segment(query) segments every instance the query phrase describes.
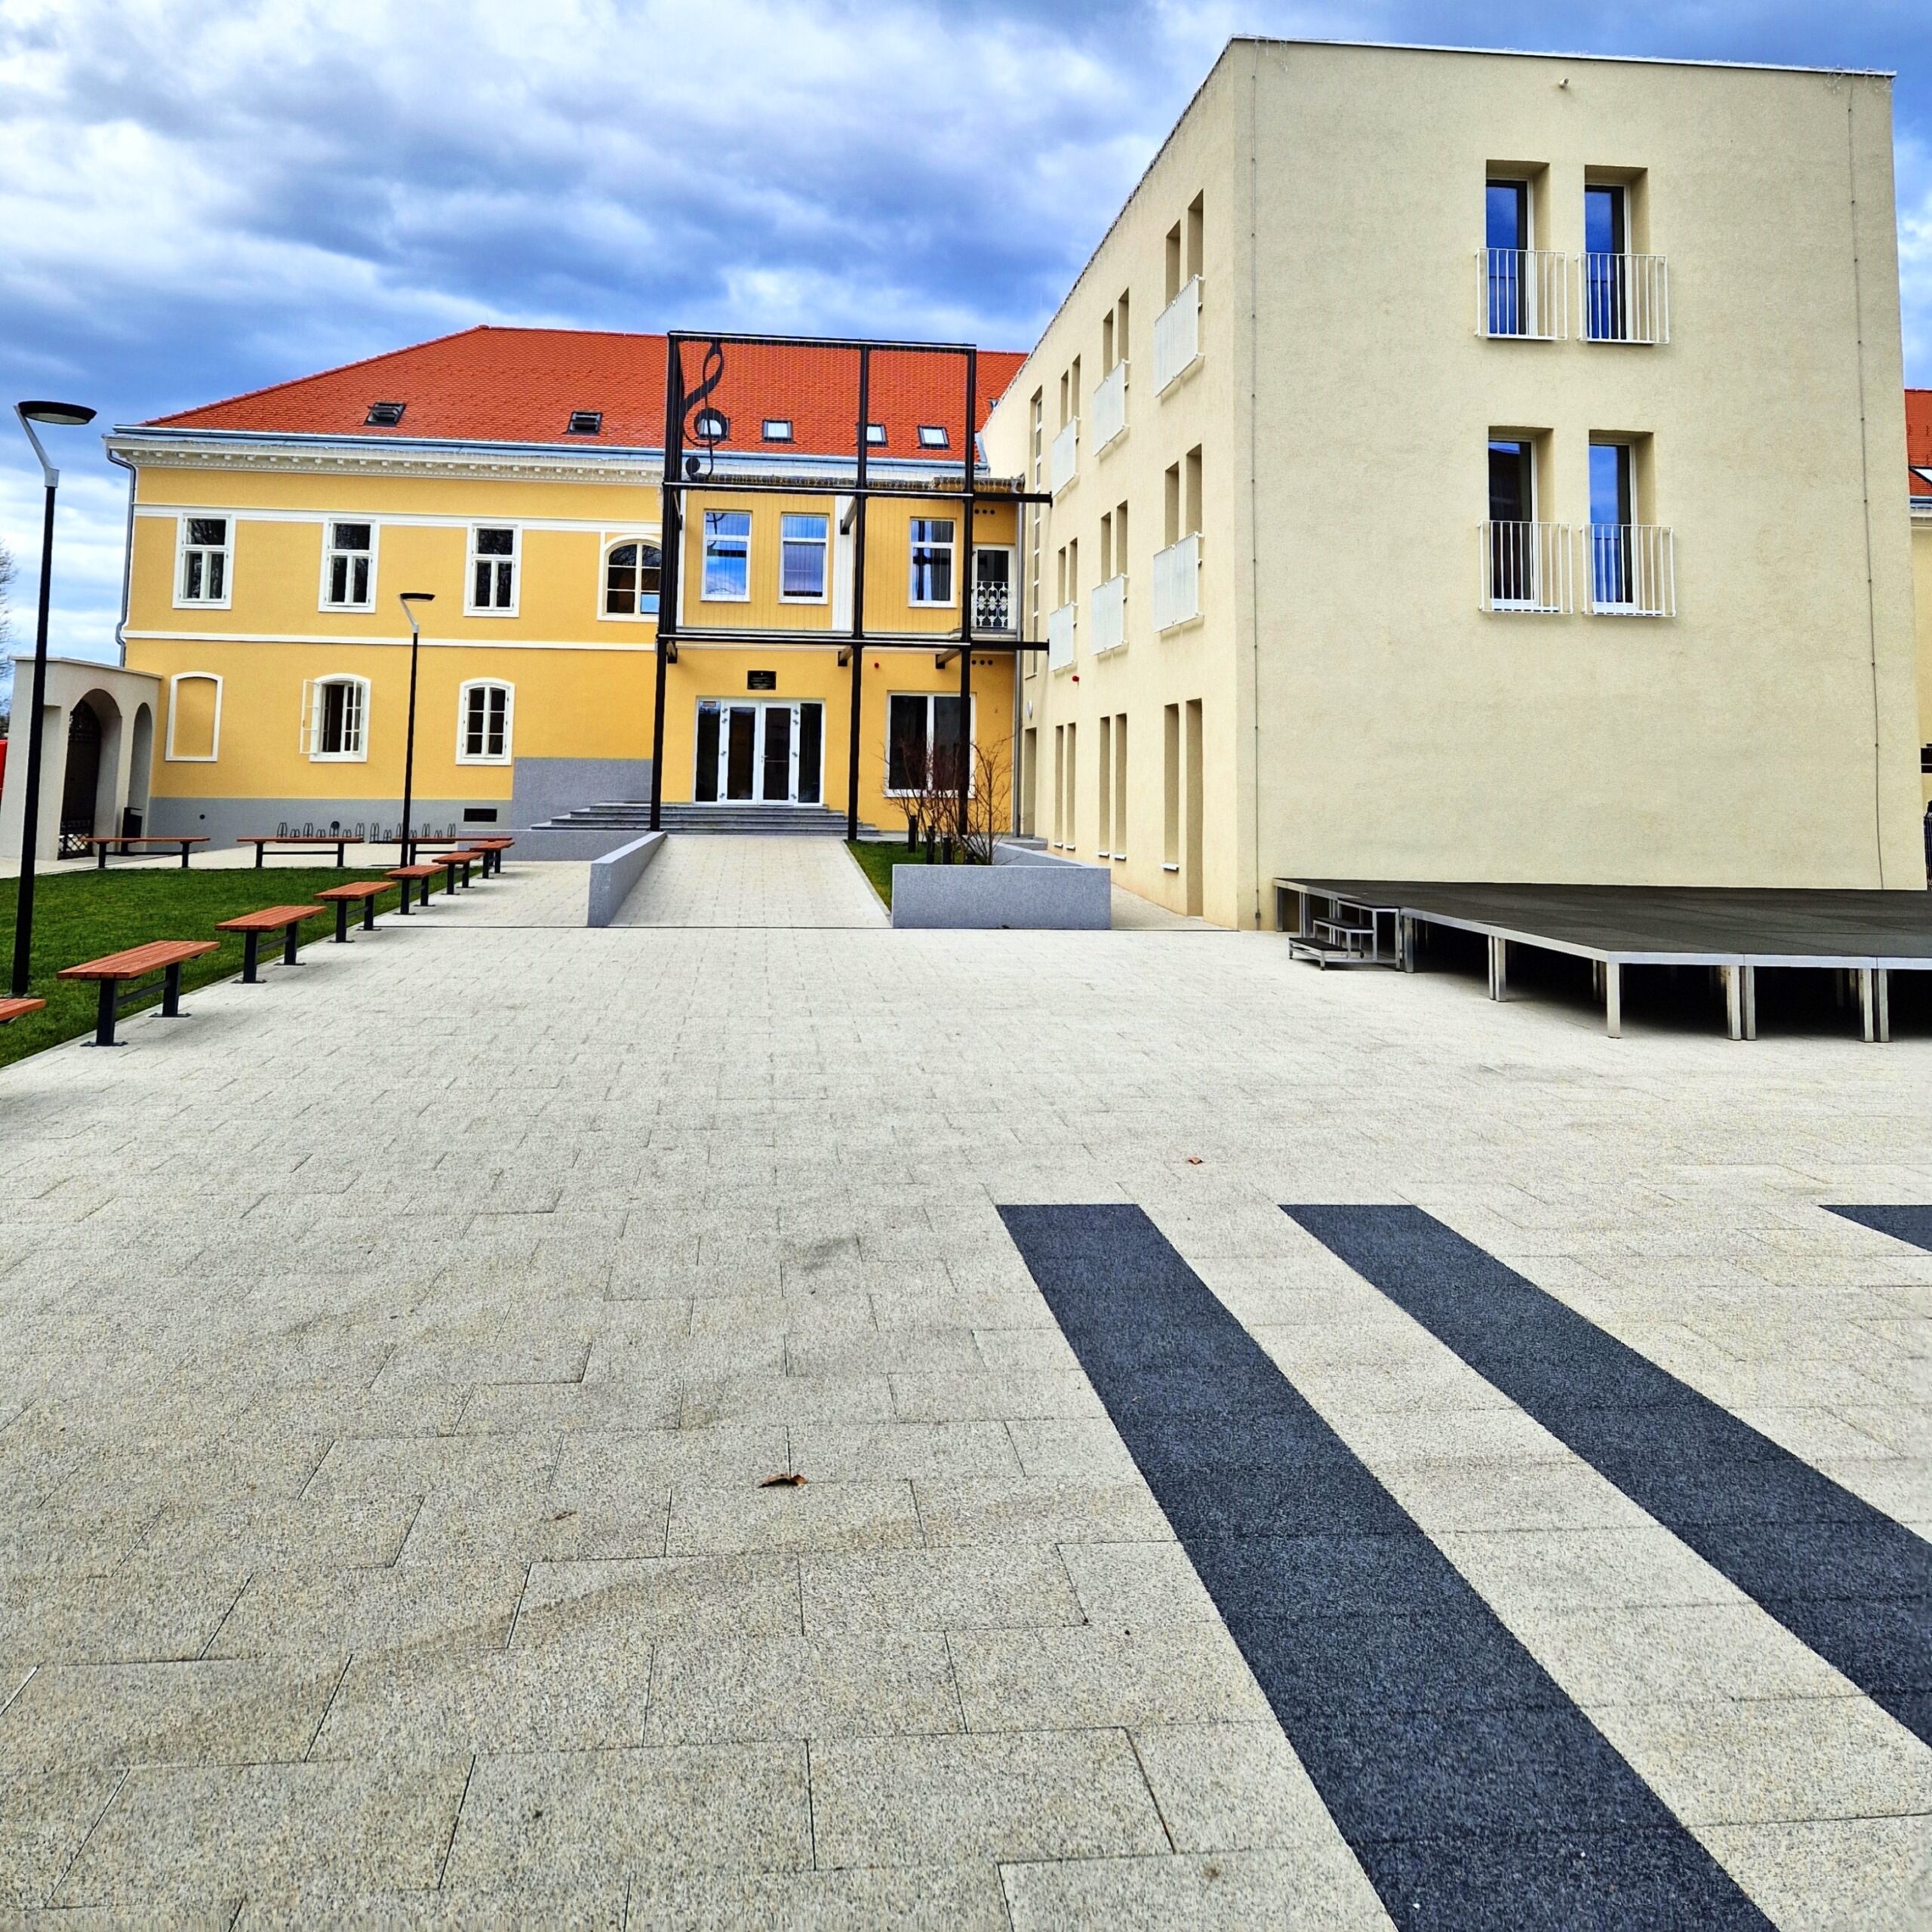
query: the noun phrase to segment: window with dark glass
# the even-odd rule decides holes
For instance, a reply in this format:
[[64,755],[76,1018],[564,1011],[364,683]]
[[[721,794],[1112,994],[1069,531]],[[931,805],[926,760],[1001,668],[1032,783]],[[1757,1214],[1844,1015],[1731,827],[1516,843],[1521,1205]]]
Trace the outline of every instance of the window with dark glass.
[[655,616],[658,613],[661,558],[659,546],[638,540],[615,545],[608,553],[606,564],[605,611],[608,615],[631,617]]
[[180,596],[182,602],[223,603],[227,600],[230,522],[226,517],[189,517],[183,525]]
[[1627,194],[1621,184],[1586,186],[1585,197],[1584,295],[1586,334],[1589,340],[1625,340],[1629,337]]
[[1534,599],[1536,551],[1531,527],[1535,521],[1533,447],[1527,440],[1491,439],[1488,448],[1492,596],[1498,604],[1527,603]]
[[910,522],[911,563],[909,598],[913,605],[949,605],[953,600],[953,549],[955,525],[954,519],[913,518]]
[[381,400],[371,405],[365,417],[365,425],[368,426],[395,426],[401,421],[406,407],[405,402]]
[[1489,334],[1494,337],[1527,334],[1530,325],[1527,254],[1530,249],[1530,184],[1525,180],[1491,180],[1486,188],[1486,230]]
[[601,412],[598,411],[575,411],[570,414],[566,432],[573,435],[595,435],[601,433]]
[[1589,460],[1592,589],[1594,601],[1598,606],[1628,605],[1632,601],[1631,527],[1633,523],[1632,450],[1627,443],[1603,442],[1590,445]]
[[787,513],[781,515],[780,545],[780,595],[784,598],[818,600],[825,595],[829,520],[824,515]]
[[477,611],[512,611],[515,605],[515,531],[509,527],[476,527],[472,534],[472,609]]
[[353,608],[368,607],[371,601],[373,526],[367,521],[337,522],[331,524],[326,601],[332,606]]

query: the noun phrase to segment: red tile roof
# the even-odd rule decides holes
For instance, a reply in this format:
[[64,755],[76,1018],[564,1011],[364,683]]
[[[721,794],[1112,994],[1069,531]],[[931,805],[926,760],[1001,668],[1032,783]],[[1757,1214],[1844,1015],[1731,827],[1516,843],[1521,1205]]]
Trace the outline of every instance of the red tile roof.
[[[663,335],[483,326],[156,420],[147,426],[389,438],[658,448],[662,441],[666,349]],[[730,432],[721,453],[851,454],[857,415],[857,354],[851,350],[724,345],[724,374],[705,404],[725,416]],[[875,350],[872,358],[870,419],[887,428],[883,455],[958,460],[964,411],[963,358]],[[980,424],[1025,358],[1020,353],[982,350],[977,360]],[[380,401],[405,404],[401,421],[389,429],[367,424],[370,406]],[[598,435],[569,437],[565,426],[574,411],[601,411]],[[760,431],[764,417],[788,418],[794,428],[790,445],[764,442]],[[921,451],[917,434],[921,424],[944,426],[948,448]],[[702,380],[703,346],[686,346],[687,392]]]
[[1907,388],[1904,392],[1906,417],[1908,463],[1911,466],[1932,466],[1932,389]]

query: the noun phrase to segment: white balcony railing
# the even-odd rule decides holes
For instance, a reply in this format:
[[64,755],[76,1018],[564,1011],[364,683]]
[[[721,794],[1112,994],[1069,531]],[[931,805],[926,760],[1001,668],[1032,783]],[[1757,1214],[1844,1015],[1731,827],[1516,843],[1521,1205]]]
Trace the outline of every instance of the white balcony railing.
[[1167,631],[1201,615],[1200,592],[1201,536],[1195,533],[1157,552],[1153,561],[1152,590],[1153,621],[1155,631]]
[[973,596],[973,620],[975,633],[1010,633],[1015,630],[1013,586],[1004,579],[983,579],[974,584]]
[[1200,334],[1201,284],[1198,276],[1191,279],[1156,320],[1154,332],[1154,378],[1156,391],[1164,391],[1201,357]]
[[1128,365],[1124,360],[1109,372],[1094,392],[1091,400],[1093,445],[1096,453],[1103,450],[1125,429]]
[[1075,478],[1077,467],[1078,418],[1070,420],[1057,435],[1051,446],[1050,457],[1050,491],[1056,496]]
[[1069,668],[1075,659],[1077,605],[1069,602],[1049,613],[1048,621],[1048,663],[1050,669],[1057,671]]
[[1092,652],[1096,657],[1121,648],[1126,642],[1125,617],[1128,579],[1120,574],[1096,586],[1091,593]]
[[1569,257],[1555,251],[1488,248],[1477,252],[1477,334],[1490,337],[1562,340],[1568,334]]
[[1663,526],[1589,525],[1583,528],[1587,608],[1591,614],[1669,617],[1676,615],[1673,529]]
[[1572,577],[1573,534],[1568,525],[1491,521],[1479,525],[1482,608],[1488,611],[1551,614],[1567,613],[1573,608]]
[[1652,344],[1667,343],[1670,339],[1668,258],[1656,255],[1586,253],[1580,260],[1583,337],[1587,341]]

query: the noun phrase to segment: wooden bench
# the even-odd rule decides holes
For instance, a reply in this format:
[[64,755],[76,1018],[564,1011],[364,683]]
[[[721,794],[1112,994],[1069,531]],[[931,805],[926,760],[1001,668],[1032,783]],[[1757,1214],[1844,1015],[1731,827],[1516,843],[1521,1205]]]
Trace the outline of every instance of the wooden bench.
[[245,947],[242,983],[258,983],[259,945],[262,934],[280,932],[284,936],[283,963],[291,965],[297,963],[300,925],[308,918],[321,915],[325,908],[311,904],[265,908],[217,924],[216,931],[238,932],[244,936]]
[[121,848],[119,856],[128,856],[128,847],[178,847],[181,869],[189,869],[191,848],[211,841],[206,835],[88,835],[78,842],[94,848],[97,869],[106,869],[110,848]]
[[386,877],[403,883],[398,911],[405,916],[410,915],[411,881],[421,881],[420,904],[426,908],[429,902],[429,881],[447,867],[443,863],[406,866],[388,869]]
[[377,897],[389,888],[382,880],[365,880],[326,888],[314,895],[318,900],[334,903],[336,921],[334,943],[349,943],[348,918],[349,905],[359,901],[362,905],[361,929],[366,931],[375,931],[375,905]]
[[471,884],[472,866],[482,867],[487,865],[488,854],[479,849],[464,848],[448,852],[444,855],[445,862],[452,868],[452,875],[460,873],[458,882],[466,891]]
[[513,846],[515,841],[512,838],[491,836],[469,841],[472,848],[485,854],[485,878],[501,873],[503,854]]
[[255,847],[254,868],[262,869],[266,852],[272,847],[306,854],[318,848],[334,848],[336,854],[335,864],[338,869],[346,866],[346,845],[356,841],[354,834],[312,835],[250,835],[237,838],[237,845]]
[[[135,1001],[151,995],[158,983],[162,989],[162,1016],[167,1018],[180,1018],[180,974],[182,964],[217,950],[217,941],[162,941],[150,943],[61,970],[57,977],[63,980],[91,980],[100,983],[95,1046],[115,1045],[115,1023],[119,1014]],[[141,976],[158,972],[160,980],[143,980]],[[122,983],[130,980],[139,983],[122,992]]]
[[45,1008],[47,1002],[43,999],[26,997],[0,998],[0,1024],[4,1024]]

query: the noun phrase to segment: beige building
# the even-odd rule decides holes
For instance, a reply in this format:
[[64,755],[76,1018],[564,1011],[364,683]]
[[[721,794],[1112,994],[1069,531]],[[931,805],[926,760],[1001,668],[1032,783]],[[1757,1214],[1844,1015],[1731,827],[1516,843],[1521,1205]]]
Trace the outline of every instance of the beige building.
[[1023,826],[1153,897],[1230,926],[1272,923],[1275,877],[1923,888],[1910,521],[1894,482],[1906,459],[1888,80],[1862,74],[1241,40],[1231,42],[1001,401],[985,435],[989,466],[1054,491],[1022,537],[1022,577],[1054,646],[1020,681]]

